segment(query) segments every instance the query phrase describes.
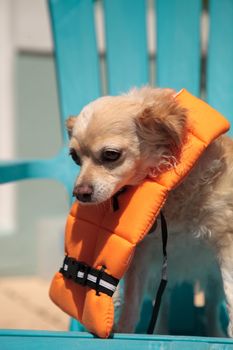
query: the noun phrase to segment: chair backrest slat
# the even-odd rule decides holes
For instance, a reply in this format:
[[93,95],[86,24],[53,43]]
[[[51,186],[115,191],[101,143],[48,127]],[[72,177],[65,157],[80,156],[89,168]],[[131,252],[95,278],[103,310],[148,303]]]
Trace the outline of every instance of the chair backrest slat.
[[209,43],[207,69],[207,99],[210,104],[226,116],[229,120],[233,121],[233,1],[225,0],[210,0],[209,4],[210,16]]
[[69,114],[77,114],[83,106],[92,100],[100,96],[101,92],[101,88],[99,72],[99,62],[96,42],[93,7],[93,0],[50,0],[49,2],[53,33],[55,44],[57,69],[60,97],[62,119],[66,119]]
[[104,0],[106,32],[107,62],[108,84],[108,92],[111,94],[116,94],[127,91],[131,86],[140,86],[149,82],[147,45],[146,22],[146,0]]
[[179,90],[185,88],[195,95],[199,95],[200,83],[200,60],[201,56],[200,49],[200,18],[202,7],[202,0],[190,0],[186,1],[180,0],[156,0],[157,26],[157,76],[156,81],[158,86],[163,87],[170,87]]

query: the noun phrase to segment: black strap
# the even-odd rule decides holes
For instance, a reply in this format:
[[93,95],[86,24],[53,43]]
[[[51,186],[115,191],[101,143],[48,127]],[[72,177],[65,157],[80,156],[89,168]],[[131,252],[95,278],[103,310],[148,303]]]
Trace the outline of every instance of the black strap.
[[162,277],[160,283],[156,296],[152,314],[149,325],[147,330],[147,334],[153,334],[154,330],[157,320],[160,307],[163,293],[167,284],[167,250],[166,252],[168,233],[167,228],[167,224],[164,216],[162,212],[160,212],[161,226],[162,237],[163,255],[163,256]]
[[105,266],[102,266],[100,270],[98,270],[98,273],[96,281],[96,295],[100,296],[100,282],[101,278],[103,281],[103,273],[106,268]]
[[118,199],[119,195],[120,195],[126,191],[127,187],[126,186],[122,188],[116,193],[115,194],[112,198],[112,207],[114,212],[118,210],[119,210],[119,203]]
[[65,257],[62,268],[59,271],[65,278],[70,279],[76,283],[83,286],[87,286],[95,290],[97,295],[101,292],[106,294],[112,296],[115,291],[119,281],[118,279],[109,274],[104,271],[105,267],[104,266],[99,270],[95,269],[84,263],[76,260],[73,258],[66,256]]

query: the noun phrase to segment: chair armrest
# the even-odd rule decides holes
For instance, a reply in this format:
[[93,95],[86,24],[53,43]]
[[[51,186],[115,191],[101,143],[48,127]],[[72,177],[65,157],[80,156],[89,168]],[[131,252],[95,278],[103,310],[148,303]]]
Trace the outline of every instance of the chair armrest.
[[50,159],[27,160],[11,161],[0,161],[0,184],[12,182],[27,179],[34,179],[43,178],[56,180],[62,183],[67,189],[69,193],[73,185],[74,180],[77,175],[79,170],[77,166],[75,166],[67,154],[67,149],[64,147],[58,155]]
[[164,336],[133,334],[114,334],[111,339],[99,339],[88,333],[82,332],[60,332],[38,331],[27,331],[5,330],[0,330],[0,345],[2,349],[10,349],[8,350],[20,349],[31,350],[42,349],[56,350],[61,349],[73,349],[80,350],[85,348],[92,350],[99,349],[106,350],[110,349],[115,350],[120,348],[129,350],[134,349],[147,350],[151,349],[156,350],[162,349],[167,350],[172,349],[176,350],[185,349],[198,349],[207,350],[211,348],[228,350],[232,349],[233,339],[217,338],[191,337]]

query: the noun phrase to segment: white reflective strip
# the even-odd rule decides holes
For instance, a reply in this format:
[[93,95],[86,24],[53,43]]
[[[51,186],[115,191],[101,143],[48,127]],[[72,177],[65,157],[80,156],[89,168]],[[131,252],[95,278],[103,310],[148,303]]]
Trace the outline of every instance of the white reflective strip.
[[68,269],[68,265],[66,264],[64,264],[64,270],[67,271]]
[[96,283],[97,279],[97,277],[90,274],[89,273],[87,279],[93,282],[94,283]]
[[[112,284],[101,279],[100,280],[99,284],[104,287],[114,292],[116,290],[116,286],[115,286]],[[97,279],[97,277],[90,274],[88,274],[87,279],[92,282],[95,283],[96,283]],[[79,278],[83,278],[84,274],[84,272],[82,272],[78,271],[77,276]]]
[[100,285],[114,292],[116,290],[116,286],[112,285],[112,284],[101,279],[100,281]]

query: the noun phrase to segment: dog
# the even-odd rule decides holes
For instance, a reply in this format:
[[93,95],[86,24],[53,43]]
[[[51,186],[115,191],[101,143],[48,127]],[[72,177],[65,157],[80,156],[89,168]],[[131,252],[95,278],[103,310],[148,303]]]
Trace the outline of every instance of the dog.
[[[80,166],[80,173],[76,180],[73,193],[82,204],[91,205],[104,202],[124,187],[137,185],[148,177],[156,178],[162,172],[176,166],[183,143],[185,143],[187,111],[178,104],[174,97],[175,91],[171,89],[160,89],[146,86],[139,89],[135,88],[119,96],[108,96],[102,97],[85,106],[78,117],[74,116],[67,119],[67,128],[69,135],[70,154],[76,164]],[[224,134],[210,144],[190,173],[180,185],[170,193],[163,210],[168,223],[169,237],[168,253],[169,261],[169,290],[175,285],[185,280],[191,283],[198,281],[204,290],[211,291],[206,296],[207,332],[209,336],[223,336],[219,323],[219,302],[225,294],[229,318],[228,334],[233,338],[233,141]],[[124,297],[120,318],[116,326],[117,331],[129,333],[134,331],[139,317],[144,293],[155,295],[155,281],[160,281],[161,256],[159,225],[155,232],[149,235],[138,245],[132,262],[125,278]],[[157,333],[163,334],[168,332],[169,291],[165,294]]]

